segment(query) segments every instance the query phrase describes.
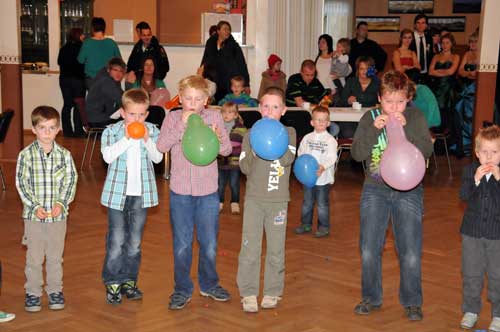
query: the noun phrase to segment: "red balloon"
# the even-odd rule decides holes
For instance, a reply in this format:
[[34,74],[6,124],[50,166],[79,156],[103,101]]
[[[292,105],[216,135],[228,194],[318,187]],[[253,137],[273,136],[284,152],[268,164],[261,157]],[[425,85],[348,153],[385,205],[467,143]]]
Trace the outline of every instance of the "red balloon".
[[396,119],[393,115],[389,115],[389,120],[386,126],[386,130],[388,139],[388,145],[382,156],[380,167],[381,176],[386,183],[392,188],[403,191],[407,191],[416,187],[422,180],[425,173],[425,160],[420,150],[414,145],[408,141],[406,137],[400,121]]

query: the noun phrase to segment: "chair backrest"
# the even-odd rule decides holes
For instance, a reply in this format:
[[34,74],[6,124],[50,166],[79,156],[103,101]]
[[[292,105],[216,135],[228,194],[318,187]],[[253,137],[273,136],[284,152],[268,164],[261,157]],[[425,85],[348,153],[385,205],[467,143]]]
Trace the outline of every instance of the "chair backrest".
[[74,100],[75,105],[79,113],[80,118],[83,125],[88,128],[89,126],[87,115],[85,109],[85,97],[76,97]]
[[5,139],[7,132],[9,126],[14,115],[14,111],[12,110],[7,110],[0,114],[0,143],[2,143]]

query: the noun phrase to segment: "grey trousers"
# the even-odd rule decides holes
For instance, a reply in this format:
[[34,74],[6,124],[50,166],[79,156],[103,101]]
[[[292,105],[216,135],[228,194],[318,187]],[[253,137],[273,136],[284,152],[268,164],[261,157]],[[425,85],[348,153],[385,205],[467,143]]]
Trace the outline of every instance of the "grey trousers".
[[483,287],[485,275],[488,274],[488,298],[492,303],[492,317],[500,317],[500,240],[490,240],[483,238],[478,238],[462,235],[462,264],[463,286],[463,298],[462,311],[479,314],[481,310],[481,294]]
[[241,248],[239,256],[237,279],[240,295],[244,297],[253,295],[258,296],[259,292],[260,270],[263,232],[265,229],[266,235],[266,252],[264,278],[264,295],[275,296],[281,296],[284,288],[285,266],[285,245],[288,202],[264,202],[247,199],[244,205],[243,230]]
[[44,283],[43,274],[43,263],[46,262],[46,270],[47,280],[45,290],[48,294],[60,292],[62,291],[63,284],[62,280],[63,276],[63,270],[62,265],[66,231],[66,220],[50,223],[45,223],[28,220],[24,220],[24,235],[23,242],[27,247],[25,273],[26,278],[25,289],[27,294],[38,296],[42,296],[42,288]]

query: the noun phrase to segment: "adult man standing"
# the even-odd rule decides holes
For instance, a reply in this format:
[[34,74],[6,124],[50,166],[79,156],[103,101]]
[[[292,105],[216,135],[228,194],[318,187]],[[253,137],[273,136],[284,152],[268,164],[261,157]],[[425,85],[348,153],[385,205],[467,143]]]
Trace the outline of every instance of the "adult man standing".
[[315,63],[311,60],[304,60],[302,64],[300,73],[295,74],[291,76],[288,81],[286,93],[286,106],[297,106],[302,107],[305,101],[313,104],[319,104],[322,98],[330,93],[330,90],[324,88],[320,82],[316,77],[316,68]]
[[357,24],[356,33],[356,37],[351,39],[350,44],[349,64],[351,65],[351,68],[356,68],[356,59],[361,56],[369,57],[373,58],[375,62],[375,66],[378,72],[383,72],[387,58],[387,54],[378,43],[368,38],[368,25],[366,21],[361,21]]
[[163,47],[159,43],[158,39],[153,35],[150,26],[146,22],[142,22],[138,24],[137,29],[139,32],[139,36],[140,40],[136,43],[130,55],[127,65],[127,71],[136,75],[141,75],[142,65],[143,62],[146,57],[151,56],[154,58],[158,79],[164,80],[169,69],[169,63],[167,55]]
[[414,37],[409,47],[411,51],[412,50],[416,52],[421,67],[420,76],[415,83],[425,84],[427,80],[428,70],[434,54],[433,51],[433,43],[431,35],[426,31],[428,26],[428,17],[424,14],[417,14],[414,19]]

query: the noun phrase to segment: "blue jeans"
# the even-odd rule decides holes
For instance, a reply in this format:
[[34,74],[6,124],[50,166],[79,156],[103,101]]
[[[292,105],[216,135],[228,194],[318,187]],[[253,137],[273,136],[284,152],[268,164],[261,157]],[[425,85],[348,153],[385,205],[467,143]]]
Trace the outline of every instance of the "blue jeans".
[[170,190],[170,218],[173,236],[174,266],[174,271],[175,291],[185,296],[190,297],[193,291],[193,283],[190,276],[190,272],[192,263],[192,256],[193,236],[195,225],[199,249],[198,279],[201,291],[207,291],[217,285],[219,280],[216,270],[217,239],[219,224],[219,197],[217,192],[204,196],[179,195]]
[[329,230],[330,226],[329,217],[330,219],[329,208],[329,194],[330,184],[319,186],[315,186],[311,188],[304,187],[304,198],[301,215],[301,225],[312,225],[313,212],[314,204],[316,201],[318,212],[318,230]]
[[127,196],[125,202],[123,211],[108,208],[108,231],[106,241],[106,254],[102,274],[103,281],[106,285],[113,284],[120,284],[129,281],[136,281],[138,275],[141,259],[141,244],[144,227],[147,216],[147,208],[142,208],[142,197],[138,196]]
[[400,192],[384,186],[372,184],[365,184],[363,190],[360,203],[360,245],[362,265],[362,298],[375,305],[381,305],[383,296],[381,268],[381,257],[385,241],[386,232],[390,216],[392,220],[393,232],[400,265],[400,278],[399,301],[404,306],[422,306],[421,271],[422,233],[423,199],[423,187],[421,186],[407,192]]
[[225,170],[219,169],[218,174],[219,172],[218,181],[218,192],[221,204],[224,200],[225,188],[228,181],[230,186],[231,194],[231,203],[236,202],[234,203],[239,203],[240,199],[239,195],[240,195],[240,169],[229,169]]

